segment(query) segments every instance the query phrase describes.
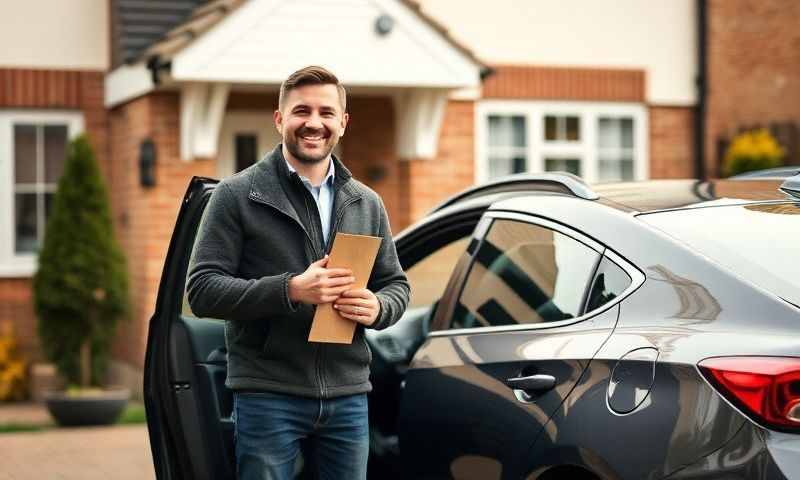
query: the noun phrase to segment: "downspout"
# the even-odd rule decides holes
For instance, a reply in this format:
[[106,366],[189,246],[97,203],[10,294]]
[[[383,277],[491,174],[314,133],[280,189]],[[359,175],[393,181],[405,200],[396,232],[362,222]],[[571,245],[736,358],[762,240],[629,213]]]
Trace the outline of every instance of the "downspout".
[[698,71],[696,79],[697,91],[698,96],[694,119],[695,131],[694,143],[695,177],[700,180],[706,180],[705,155],[707,91],[707,0],[697,0],[697,31]]

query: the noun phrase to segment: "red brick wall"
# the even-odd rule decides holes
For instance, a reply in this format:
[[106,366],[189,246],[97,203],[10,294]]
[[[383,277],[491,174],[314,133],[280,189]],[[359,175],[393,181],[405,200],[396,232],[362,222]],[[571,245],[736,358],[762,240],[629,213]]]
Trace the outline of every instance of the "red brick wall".
[[525,98],[606,101],[620,101],[643,102],[645,98],[645,72],[640,70],[523,66],[493,65],[494,73],[484,80],[482,98]]
[[694,178],[694,154],[693,150],[694,134],[694,113],[691,107],[667,107],[649,106],[649,139],[650,177],[654,179],[675,178]]
[[399,230],[404,214],[401,210],[400,197],[405,190],[400,177],[400,162],[396,154],[395,141],[395,118],[392,100],[387,97],[350,97],[348,101],[348,110],[351,118],[342,141],[342,153],[343,161],[355,177],[375,190],[382,198],[386,207],[394,234]]
[[792,122],[800,128],[800,45],[800,31],[797,27],[797,20],[800,16],[800,2],[793,0],[708,0],[708,79],[709,83],[707,116],[706,163],[709,175],[718,176],[716,141],[719,135],[731,136],[741,127],[758,124],[766,126],[771,122]]
[[[137,368],[143,367],[148,321],[153,312],[164,259],[182,198],[192,175],[216,176],[215,162],[209,160],[181,161],[179,153],[179,95],[171,93],[156,93],[134,100],[111,111],[111,153],[114,163],[111,174],[113,189],[113,209],[117,232],[128,260],[131,299],[133,310],[129,320],[121,324],[114,348],[114,356]],[[147,138],[153,139],[157,154],[155,175],[156,187],[144,188],[139,183],[138,153],[140,143]]]
[[450,196],[474,183],[474,101],[448,101],[440,134],[437,155],[432,159],[415,159],[400,162],[400,183],[404,192],[400,200],[403,226],[410,224],[424,216],[431,208]]
[[[63,109],[80,110],[84,117],[84,127],[95,150],[100,167],[106,175],[107,181],[109,168],[107,135],[108,117],[103,104],[104,90],[103,79],[105,73],[97,71],[77,71],[0,68],[0,108],[15,109]],[[36,318],[32,302],[31,278],[0,278],[0,322],[11,320],[19,340],[20,348],[30,360],[38,361],[44,359],[40,349],[36,331]]]

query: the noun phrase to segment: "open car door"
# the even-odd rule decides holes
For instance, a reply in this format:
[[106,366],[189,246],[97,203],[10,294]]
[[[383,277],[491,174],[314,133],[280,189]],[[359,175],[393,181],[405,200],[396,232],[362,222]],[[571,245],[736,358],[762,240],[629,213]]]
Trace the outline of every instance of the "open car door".
[[185,299],[185,286],[188,266],[195,235],[205,207],[218,181],[194,176],[184,197],[165,261],[154,313],[149,323],[144,375],[144,396],[150,441],[156,476],[159,480],[192,479],[235,479],[233,449],[232,396],[224,386],[226,371],[226,354],[224,338],[224,321],[197,318],[192,315]]

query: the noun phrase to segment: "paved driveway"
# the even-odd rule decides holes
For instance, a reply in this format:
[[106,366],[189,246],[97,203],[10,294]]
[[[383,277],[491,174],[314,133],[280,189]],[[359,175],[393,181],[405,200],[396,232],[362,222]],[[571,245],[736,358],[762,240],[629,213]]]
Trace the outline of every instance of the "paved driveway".
[[155,478],[152,462],[146,425],[125,425],[123,426],[59,429],[54,428],[39,432],[0,434],[0,480],[109,480],[149,480]]

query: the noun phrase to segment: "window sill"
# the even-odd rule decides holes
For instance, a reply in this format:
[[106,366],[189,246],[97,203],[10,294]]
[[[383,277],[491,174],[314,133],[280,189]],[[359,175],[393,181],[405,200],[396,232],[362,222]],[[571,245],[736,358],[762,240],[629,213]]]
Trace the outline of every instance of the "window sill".
[[4,263],[0,263],[0,278],[28,278],[33,277],[37,269],[37,263],[35,259],[31,259],[30,261],[21,261]]

